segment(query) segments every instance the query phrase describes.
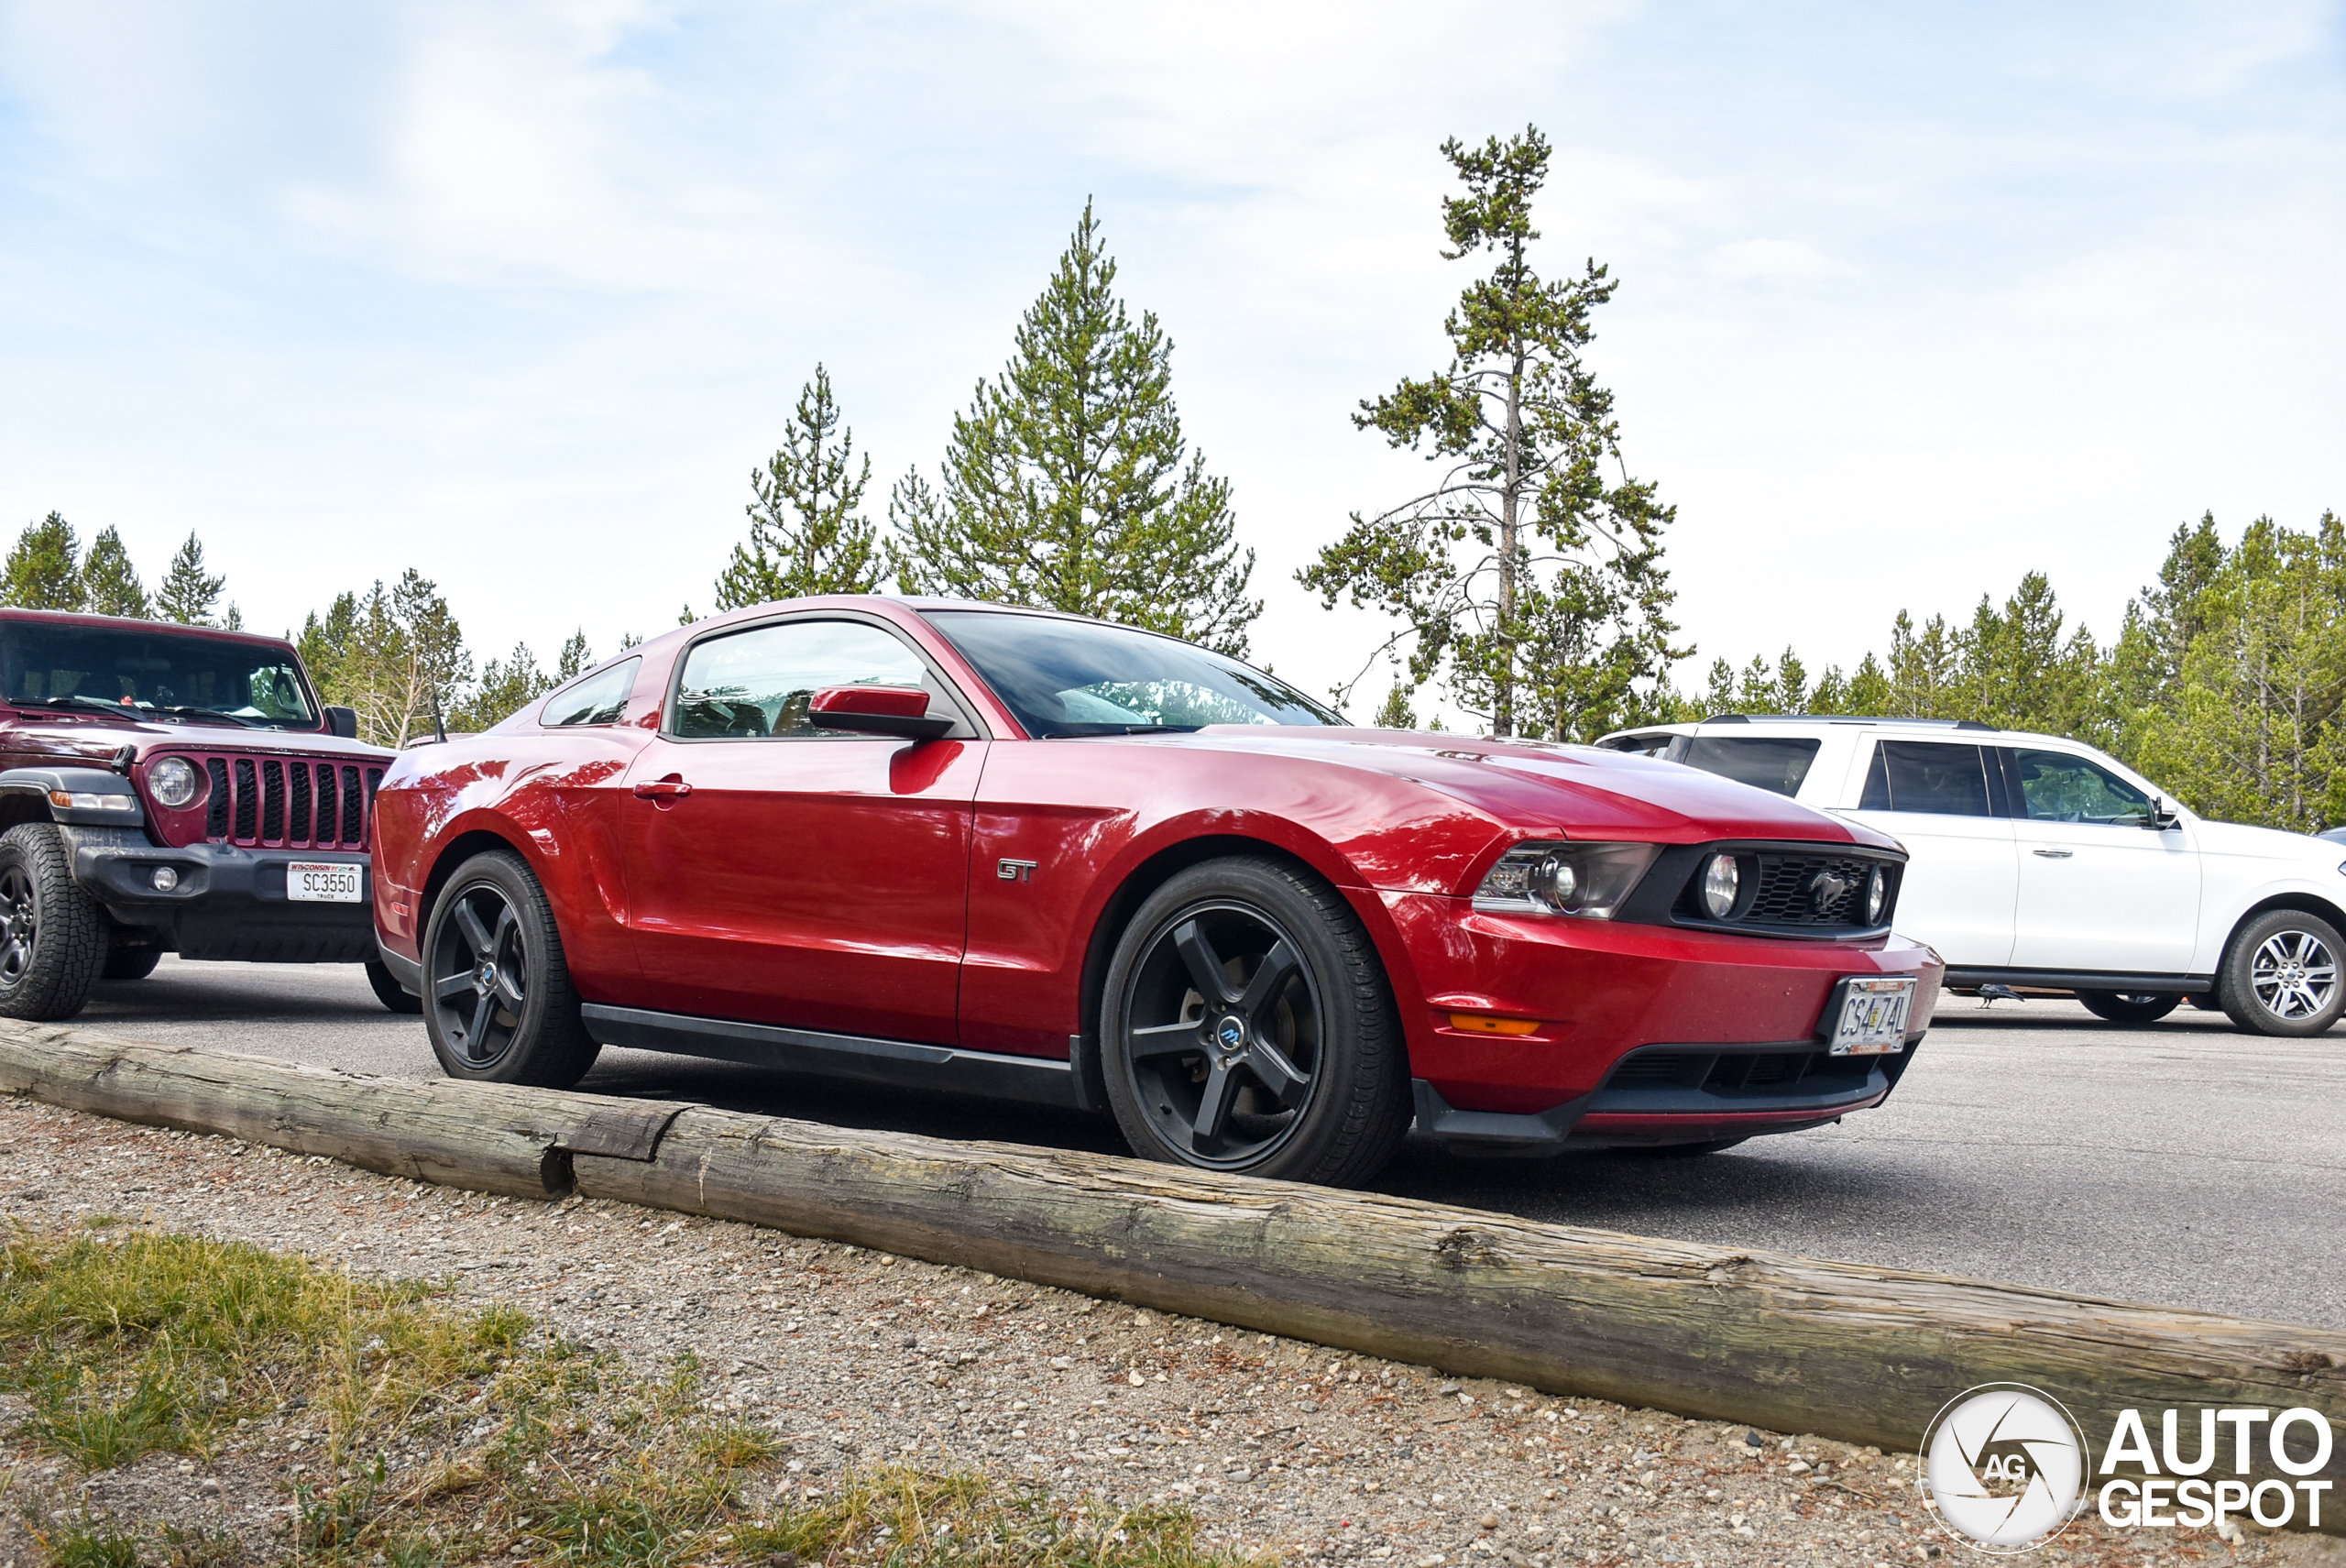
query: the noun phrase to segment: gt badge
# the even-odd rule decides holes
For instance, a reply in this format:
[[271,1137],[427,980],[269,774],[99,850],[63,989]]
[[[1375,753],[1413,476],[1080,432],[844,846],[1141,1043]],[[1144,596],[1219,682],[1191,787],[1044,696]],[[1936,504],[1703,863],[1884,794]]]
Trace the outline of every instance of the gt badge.
[[998,861],[997,875],[1000,880],[1008,881],[1026,882],[1031,880],[1031,874],[1036,868],[1038,862],[1030,860],[1003,859]]

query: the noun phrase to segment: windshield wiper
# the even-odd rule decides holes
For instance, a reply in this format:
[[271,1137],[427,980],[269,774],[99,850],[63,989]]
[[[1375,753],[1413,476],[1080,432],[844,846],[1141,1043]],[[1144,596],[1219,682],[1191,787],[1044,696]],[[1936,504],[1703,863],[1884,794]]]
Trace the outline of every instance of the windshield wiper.
[[1196,725],[1152,724],[1146,723],[1119,725],[1111,723],[1079,724],[1048,730],[1042,738],[1055,739],[1165,733],[1192,733],[1203,727]]
[[134,706],[76,694],[65,696],[46,698],[18,698],[9,699],[14,706],[60,708],[83,708],[108,713],[117,716],[137,717],[140,710]]
[[277,727],[274,721],[250,718],[236,714],[200,707],[182,705],[158,705],[150,710],[156,712],[222,719],[247,728]]

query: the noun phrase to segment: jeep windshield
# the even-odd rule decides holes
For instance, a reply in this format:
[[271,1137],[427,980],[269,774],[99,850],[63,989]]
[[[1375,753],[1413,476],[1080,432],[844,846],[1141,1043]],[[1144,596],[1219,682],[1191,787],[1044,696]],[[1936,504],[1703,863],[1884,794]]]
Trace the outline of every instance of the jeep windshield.
[[962,652],[1033,737],[1050,738],[1195,729],[1211,724],[1342,725],[1343,718],[1277,679],[1232,659],[1168,637],[1113,625],[1003,611],[931,610],[925,617]]
[[171,629],[0,621],[0,693],[11,705],[260,727],[316,728],[318,719],[291,649],[183,633]]

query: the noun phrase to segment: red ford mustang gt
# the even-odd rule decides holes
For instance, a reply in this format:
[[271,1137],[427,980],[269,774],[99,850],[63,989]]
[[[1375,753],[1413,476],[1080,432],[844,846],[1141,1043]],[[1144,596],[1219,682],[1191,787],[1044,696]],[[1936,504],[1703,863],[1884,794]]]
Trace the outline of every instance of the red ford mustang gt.
[[462,1079],[570,1086],[608,1043],[1111,1112],[1135,1152],[1198,1167],[1341,1184],[1368,1179],[1411,1124],[1447,1145],[1522,1154],[1610,1144],[1695,1150],[1826,1123],[1887,1097],[1927,1025],[1942,973],[1935,953],[1891,934],[1903,855],[1893,841],[1761,791],[1680,766],[1591,749],[1361,729],[1269,674],[1173,639],[1074,617],[959,602],[855,597],[773,604],[696,623],[632,649],[480,736],[404,752],[378,795],[373,906],[383,959],[417,995],[444,1070]]

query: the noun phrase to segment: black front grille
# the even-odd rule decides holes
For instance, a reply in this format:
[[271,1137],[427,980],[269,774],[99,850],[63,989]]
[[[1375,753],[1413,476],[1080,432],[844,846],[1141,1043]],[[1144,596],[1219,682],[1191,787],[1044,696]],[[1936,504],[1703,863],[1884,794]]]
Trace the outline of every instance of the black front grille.
[[369,806],[382,777],[382,768],[296,758],[214,756],[190,758],[203,768],[209,787],[203,807],[206,839],[266,847],[365,850]]
[[1786,1090],[1811,1080],[1821,1086],[1840,1078],[1862,1080],[1871,1069],[1873,1058],[1836,1057],[1825,1051],[1641,1051],[1622,1060],[1606,1080],[1606,1089],[1666,1086],[1721,1092]]
[[1760,886],[1744,920],[1774,925],[1863,925],[1865,891],[1877,861],[1815,855],[1763,855],[1759,856]]

